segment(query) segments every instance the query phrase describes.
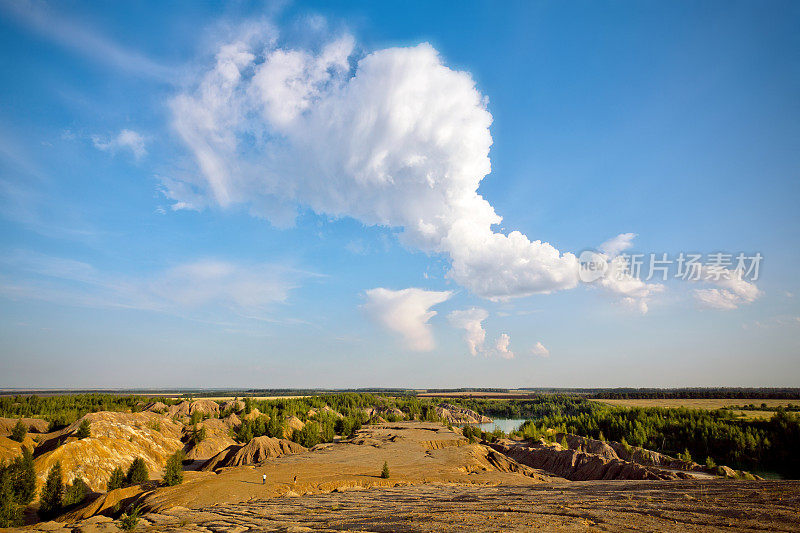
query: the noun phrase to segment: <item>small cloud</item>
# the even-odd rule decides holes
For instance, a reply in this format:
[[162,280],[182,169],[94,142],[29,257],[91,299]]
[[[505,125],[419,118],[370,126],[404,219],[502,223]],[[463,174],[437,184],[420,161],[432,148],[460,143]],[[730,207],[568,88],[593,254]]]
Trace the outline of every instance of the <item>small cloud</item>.
[[368,249],[363,240],[362,239],[350,240],[345,246],[345,249],[349,252],[355,255],[365,255],[368,253]]
[[550,357],[550,352],[541,342],[537,342],[531,350],[531,354],[535,356],[542,357]]
[[622,233],[613,238],[606,241],[599,246],[600,250],[612,258],[620,254],[619,253],[632,247],[632,241],[638,235],[634,233]]
[[510,350],[510,338],[508,334],[502,333],[497,340],[495,346],[495,351],[498,356],[507,359],[511,359],[515,357],[514,352]]
[[724,269],[720,272],[712,273],[704,268],[701,274],[702,281],[719,286],[719,288],[695,289],[694,294],[701,307],[713,309],[726,310],[737,309],[740,305],[752,303],[763,294],[755,284],[743,278],[742,270],[730,270]]
[[490,315],[485,309],[472,307],[471,309],[457,310],[452,312],[448,315],[448,319],[452,326],[461,329],[466,330],[464,336],[470,351],[471,355],[475,356],[483,349],[486,332],[481,323]]
[[133,130],[123,129],[117,136],[109,140],[96,135],[92,136],[93,145],[98,149],[102,151],[109,151],[114,153],[122,149],[130,150],[136,159],[140,159],[146,155],[145,141],[143,136]]
[[414,351],[432,351],[435,347],[434,338],[428,321],[438,313],[430,308],[449,299],[453,294],[449,291],[429,291],[418,288],[409,288],[396,291],[384,288],[376,288],[365,291],[367,302],[361,307],[372,319],[385,328],[401,336],[407,348]]

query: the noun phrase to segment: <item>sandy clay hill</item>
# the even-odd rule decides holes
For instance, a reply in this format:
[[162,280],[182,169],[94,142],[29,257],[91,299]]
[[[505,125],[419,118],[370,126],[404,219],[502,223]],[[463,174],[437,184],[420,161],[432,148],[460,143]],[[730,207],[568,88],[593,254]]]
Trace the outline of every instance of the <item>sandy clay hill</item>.
[[[634,450],[615,451],[612,444],[562,434],[570,449],[547,443],[504,441],[490,445],[470,442],[459,431],[435,423],[399,422],[366,426],[351,439],[320,445],[308,450],[288,441],[259,436],[244,446],[233,445],[210,460],[205,471],[187,473],[185,483],[172,487],[131,487],[107,493],[51,522],[29,526],[38,531],[118,531],[120,509],[141,505],[143,516],[138,525],[141,531],[480,531],[529,531],[537,527],[552,531],[717,531],[724,530],[799,531],[800,483],[732,480],[711,475],[693,464],[680,465],[670,458],[649,456],[641,461],[660,464],[646,464],[625,460],[648,455]],[[380,476],[384,461],[389,465],[389,478]],[[636,472],[656,472],[654,477]]]

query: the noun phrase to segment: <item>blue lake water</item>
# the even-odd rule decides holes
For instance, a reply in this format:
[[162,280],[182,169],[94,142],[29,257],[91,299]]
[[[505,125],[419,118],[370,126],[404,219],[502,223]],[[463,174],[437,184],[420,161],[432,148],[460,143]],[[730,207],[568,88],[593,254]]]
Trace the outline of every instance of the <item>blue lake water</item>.
[[498,428],[507,434],[511,432],[519,429],[522,424],[527,420],[525,419],[494,419],[494,421],[490,423],[485,423],[476,425],[483,431],[491,432]]

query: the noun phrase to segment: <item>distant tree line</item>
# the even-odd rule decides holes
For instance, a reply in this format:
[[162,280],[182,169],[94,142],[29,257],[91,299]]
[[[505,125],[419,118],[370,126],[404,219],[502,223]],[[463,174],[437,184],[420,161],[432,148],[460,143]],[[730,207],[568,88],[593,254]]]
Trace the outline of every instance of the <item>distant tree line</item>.
[[587,396],[596,399],[786,399],[800,399],[800,388],[681,388],[675,389],[637,388],[621,388],[613,389],[599,390]]

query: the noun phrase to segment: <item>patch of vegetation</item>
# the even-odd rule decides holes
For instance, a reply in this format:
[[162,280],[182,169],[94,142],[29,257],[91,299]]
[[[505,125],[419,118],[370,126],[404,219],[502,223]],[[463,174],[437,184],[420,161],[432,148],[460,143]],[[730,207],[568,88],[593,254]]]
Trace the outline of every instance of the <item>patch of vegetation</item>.
[[196,445],[203,441],[206,437],[206,427],[195,424],[189,432],[188,440],[194,445]]
[[126,483],[129,485],[136,485],[148,482],[149,480],[149,474],[145,461],[140,457],[136,457],[130,466],[126,474]]
[[62,479],[62,470],[60,462],[56,462],[49,472],[41,495],[39,513],[43,518],[49,518],[53,517],[59,513],[63,505],[64,487]]
[[[65,427],[88,413],[102,411],[135,411],[138,406],[154,399],[130,395],[92,394],[67,394],[49,396],[23,395],[0,397],[0,416],[9,418],[30,417],[42,418],[49,421],[51,430]],[[160,399],[165,403],[175,403],[174,400],[166,399]]]
[[28,427],[23,423],[21,417],[13,427],[10,435],[10,439],[20,443],[24,440],[26,435],[28,431]]
[[0,461],[0,527],[13,527],[21,524],[23,507],[32,501],[36,492],[35,484],[36,480],[33,464],[33,456],[30,449],[23,447],[21,455],[7,465]]
[[118,466],[113,470],[109,480],[107,484],[107,491],[110,491],[124,487],[126,483],[126,478],[125,473],[122,468]]
[[310,422],[305,425],[302,430],[293,432],[292,440],[305,447],[309,448],[321,443],[322,439],[320,432],[319,427],[316,423]]
[[137,526],[141,512],[141,507],[135,507],[127,513],[121,517],[120,522],[120,527],[125,531],[130,531],[134,530]]
[[72,483],[65,488],[63,497],[62,504],[65,507],[78,504],[83,502],[89,494],[90,490],[88,486],[82,478],[77,477],[73,479]]
[[182,463],[184,459],[184,454],[182,450],[178,450],[176,453],[170,456],[166,464],[163,478],[163,482],[168,486],[173,486],[182,483],[183,479],[183,474]]
[[388,479],[390,477],[389,466],[388,468],[388,463],[386,460],[383,465],[383,466],[380,477],[384,479]]
[[78,439],[82,439],[90,437],[91,433],[90,424],[89,420],[83,419],[80,424],[77,433],[76,431],[76,436]]
[[12,477],[8,469],[0,464],[0,527],[14,527],[22,524],[22,509],[16,500],[14,494]]

